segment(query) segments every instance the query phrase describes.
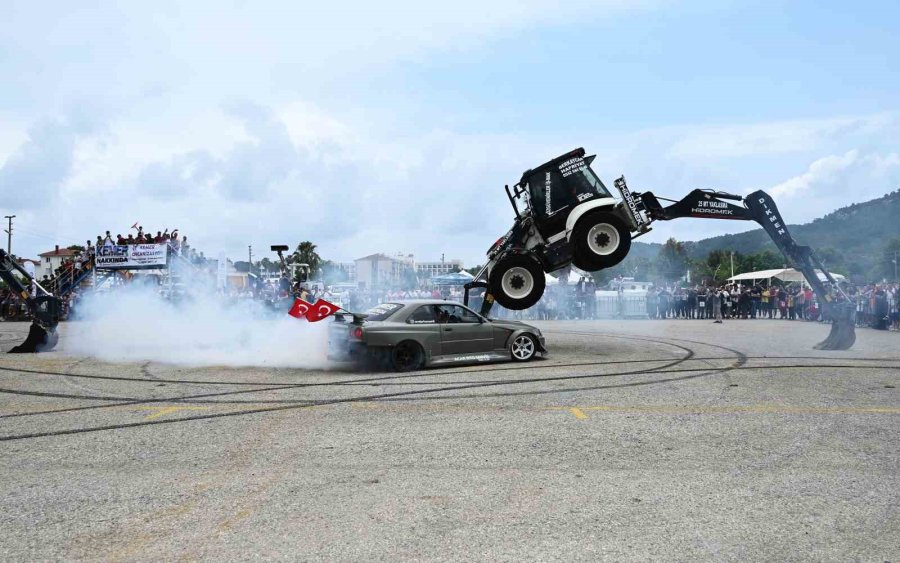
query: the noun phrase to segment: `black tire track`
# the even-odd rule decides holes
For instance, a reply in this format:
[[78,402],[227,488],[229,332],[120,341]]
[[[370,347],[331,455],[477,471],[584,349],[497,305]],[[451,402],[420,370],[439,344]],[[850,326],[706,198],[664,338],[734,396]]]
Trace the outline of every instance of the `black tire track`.
[[[735,370],[780,369],[835,367],[884,369],[884,366],[809,365],[803,364],[784,366],[745,366],[749,357],[738,350],[718,345],[676,338],[657,339],[598,333],[581,333],[569,331],[556,331],[562,333],[630,339],[678,347],[687,351],[686,355],[666,365],[651,369],[620,372],[506,380],[498,381],[456,382],[451,385],[435,388],[334,399],[277,401],[282,404],[278,406],[160,420],[54,431],[0,437],[0,441],[5,441],[81,433],[227,417],[356,402],[481,398],[560,393],[607,388],[633,387],[682,381]],[[685,376],[665,379],[598,386],[525,392],[511,392],[430,397],[429,394],[480,388],[558,381],[645,374],[666,374],[671,373],[692,373]],[[731,352],[735,356],[709,358],[717,360],[736,360],[734,365],[712,369],[669,369],[694,357],[694,350],[665,340],[678,341],[699,344]],[[129,403],[118,402],[113,405],[78,407],[73,410],[158,402],[185,402],[193,397],[180,397],[164,399],[136,400]],[[358,379],[342,382],[282,385],[264,390],[278,390],[286,388],[362,384]],[[202,395],[209,396],[218,396],[258,392],[264,389],[247,390]],[[393,376],[373,379],[396,379],[400,377],[421,377],[433,375],[432,371],[405,376]],[[634,360],[626,362],[657,362],[665,360]],[[480,370],[455,370],[451,373],[485,371]],[[882,361],[882,358],[864,358],[863,361]],[[257,404],[275,401],[247,401]],[[229,404],[229,401],[210,401],[214,403]],[[559,364],[546,367],[566,367]],[[828,359],[819,357],[809,357],[818,360]],[[774,359],[767,355],[759,358]],[[899,369],[892,366],[887,369]]]
[[[304,404],[290,404],[223,413],[217,413],[161,420],[156,420],[119,424],[12,435],[0,437],[0,441],[9,441],[122,429],[161,424],[165,424],[239,416],[243,416],[260,413],[302,409],[337,404],[345,404],[403,398],[424,398],[421,396],[433,393],[540,382],[529,379],[498,382],[483,382],[452,385],[434,388],[343,398],[312,401]],[[693,350],[684,346],[658,340],[656,343],[680,348],[686,351],[685,356],[675,360],[659,369],[672,367],[689,359],[696,354]],[[636,370],[615,374],[588,374],[574,377],[578,378],[619,376],[633,374],[652,373],[656,370]],[[544,379],[550,381],[569,379],[573,376],[558,376]],[[228,392],[232,394],[254,392],[258,390]],[[158,400],[139,402],[162,402]],[[655,342],[650,339],[643,339],[650,342]],[[120,402],[114,406],[124,405]]]

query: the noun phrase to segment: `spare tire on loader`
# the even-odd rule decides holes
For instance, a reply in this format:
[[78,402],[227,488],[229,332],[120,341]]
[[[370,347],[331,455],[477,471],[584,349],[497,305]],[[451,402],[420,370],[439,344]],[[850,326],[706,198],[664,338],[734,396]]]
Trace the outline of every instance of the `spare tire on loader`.
[[545,280],[543,268],[536,258],[526,253],[514,253],[501,258],[492,269],[489,275],[489,292],[502,307],[512,310],[521,310],[529,308],[537,303],[544,293],[545,287]]

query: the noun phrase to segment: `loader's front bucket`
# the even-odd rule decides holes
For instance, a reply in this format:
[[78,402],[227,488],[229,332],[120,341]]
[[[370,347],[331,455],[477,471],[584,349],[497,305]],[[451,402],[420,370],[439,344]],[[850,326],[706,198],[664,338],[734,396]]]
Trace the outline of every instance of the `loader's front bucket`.
[[52,350],[58,341],[58,335],[55,330],[49,331],[40,326],[38,323],[33,323],[30,328],[27,338],[23,343],[11,349],[8,353],[34,353]]
[[829,335],[825,340],[814,346],[815,349],[824,350],[847,350],[851,348],[855,342],[856,338],[855,331],[855,309],[852,305],[844,303],[833,305],[832,326]]

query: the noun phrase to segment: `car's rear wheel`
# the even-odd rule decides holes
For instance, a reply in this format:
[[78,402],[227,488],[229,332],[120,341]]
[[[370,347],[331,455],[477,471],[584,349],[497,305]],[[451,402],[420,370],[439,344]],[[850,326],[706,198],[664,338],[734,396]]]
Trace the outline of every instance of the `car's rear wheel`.
[[417,370],[424,366],[425,358],[424,351],[420,345],[413,341],[403,341],[394,346],[391,352],[391,366],[395,371],[404,372]]
[[537,351],[537,344],[534,337],[528,334],[520,334],[511,341],[510,348],[511,357],[514,361],[521,362],[526,362],[533,359]]
[[570,239],[574,247],[573,263],[578,268],[587,271],[596,271],[614,266],[622,261],[628,254],[631,244],[631,236],[629,230],[619,218],[612,214],[601,211],[593,211],[580,218],[576,224]]
[[514,254],[500,259],[492,269],[489,279],[490,293],[501,306],[511,310],[519,310],[526,309],[536,304],[543,294],[545,289],[545,281],[543,269],[536,259],[526,254]]

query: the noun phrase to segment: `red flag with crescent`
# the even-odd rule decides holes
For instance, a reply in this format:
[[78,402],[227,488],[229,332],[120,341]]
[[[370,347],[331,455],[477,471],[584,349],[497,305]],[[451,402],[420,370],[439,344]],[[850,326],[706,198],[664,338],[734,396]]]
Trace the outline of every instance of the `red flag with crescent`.
[[318,322],[330,316],[339,310],[340,310],[340,307],[322,299],[318,299],[315,304],[312,305],[306,314],[306,316],[309,322]]
[[288,313],[291,316],[300,319],[306,317],[313,305],[302,299],[297,298]]

